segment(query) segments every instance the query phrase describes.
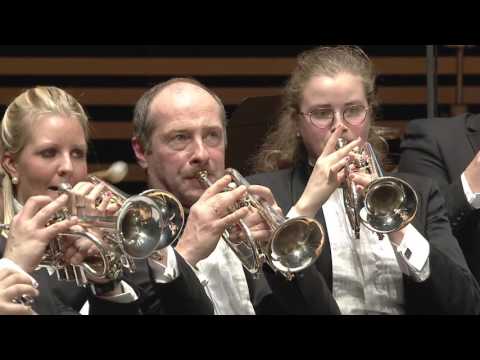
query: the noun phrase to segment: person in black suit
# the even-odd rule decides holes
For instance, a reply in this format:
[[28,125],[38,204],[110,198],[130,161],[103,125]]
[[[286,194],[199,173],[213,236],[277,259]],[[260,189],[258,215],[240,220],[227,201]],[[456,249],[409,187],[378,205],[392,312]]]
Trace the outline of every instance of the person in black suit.
[[[303,215],[317,218],[326,228],[327,243],[315,266],[322,273],[338,304],[342,314],[477,314],[480,309],[480,295],[479,286],[470,272],[457,242],[452,234],[442,197],[431,179],[413,175],[398,173],[396,177],[406,180],[417,192],[419,202],[416,215],[410,224],[380,239],[362,224],[358,240],[352,230],[345,209],[341,185],[345,182],[345,166],[350,167],[357,154],[351,148],[362,146],[367,141],[374,145],[381,143],[372,128],[378,104],[375,93],[375,74],[372,62],[360,48],[352,46],[316,47],[301,54],[284,92],[281,114],[276,127],[271,131],[255,160],[257,174],[249,178],[252,183],[270,187],[281,208],[290,216]],[[361,192],[373,177],[360,170],[350,172],[349,178]],[[337,140],[342,137],[351,143],[337,151]]]
[[478,239],[480,232],[480,174],[480,115],[468,114],[447,118],[416,119],[410,122],[407,126],[404,139],[401,144],[401,156],[399,166],[400,171],[409,172],[426,176],[434,180],[445,200],[448,214],[454,234],[457,238],[472,272],[478,281],[480,280],[480,243]]
[[[245,185],[231,191],[223,192],[232,179],[225,175],[226,118],[224,106],[216,94],[194,79],[176,78],[160,84],[147,91],[136,104],[134,118],[134,133],[132,144],[139,165],[145,169],[150,187],[168,191],[178,198],[188,215],[183,231],[175,245],[175,253],[171,250],[160,260],[147,259],[150,277],[139,278],[137,282],[145,291],[143,298],[146,305],[143,312],[150,312],[149,304],[154,304],[156,293],[151,290],[161,283],[175,282],[184,276],[177,270],[186,264],[194,271],[199,285],[206,291],[213,304],[213,314],[275,314],[280,313],[303,314],[308,313],[325,314],[338,313],[338,308],[332,298],[321,275],[312,268],[307,270],[293,282],[289,282],[268,269],[256,279],[244,269],[240,260],[221,237],[226,228],[242,219],[250,226],[255,237],[262,240],[271,234],[257,213],[244,207],[233,211],[228,210],[246,194]],[[269,190],[260,186],[252,186],[249,191],[265,197],[271,206],[276,206]],[[207,170],[213,185],[207,189],[199,180],[197,174],[202,170]],[[193,303],[198,300],[187,299]]]

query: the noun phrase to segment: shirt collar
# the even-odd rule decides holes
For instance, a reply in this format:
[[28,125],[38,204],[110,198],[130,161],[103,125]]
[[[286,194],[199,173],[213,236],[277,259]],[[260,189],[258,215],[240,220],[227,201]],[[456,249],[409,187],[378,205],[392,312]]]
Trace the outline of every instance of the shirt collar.
[[23,207],[23,205],[15,198],[13,198],[13,206],[15,213],[18,213]]

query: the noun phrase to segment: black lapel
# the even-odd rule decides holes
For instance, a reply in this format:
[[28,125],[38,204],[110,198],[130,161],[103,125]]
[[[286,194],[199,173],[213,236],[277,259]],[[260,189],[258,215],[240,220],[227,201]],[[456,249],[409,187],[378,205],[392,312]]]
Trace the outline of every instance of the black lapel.
[[50,277],[47,270],[44,268],[35,271],[31,274],[39,284],[40,295],[35,299],[34,303],[31,308],[39,314],[44,315],[53,315],[58,313],[52,298],[52,294],[50,284]]
[[0,236],[0,258],[4,256],[3,255],[5,248],[6,239],[2,236]]
[[465,118],[467,137],[472,147],[473,153],[476,154],[480,149],[480,115],[470,115]]
[[[316,220],[320,222],[324,229],[326,238],[323,251],[316,263],[317,269],[321,272],[325,279],[330,290],[332,290],[332,266],[331,251],[328,239],[328,234],[324,216],[322,208],[320,209],[316,215]],[[312,171],[311,167],[305,164],[303,164],[293,169],[291,177],[291,185],[290,191],[292,199],[292,206],[296,203],[302,194],[305,188]]]

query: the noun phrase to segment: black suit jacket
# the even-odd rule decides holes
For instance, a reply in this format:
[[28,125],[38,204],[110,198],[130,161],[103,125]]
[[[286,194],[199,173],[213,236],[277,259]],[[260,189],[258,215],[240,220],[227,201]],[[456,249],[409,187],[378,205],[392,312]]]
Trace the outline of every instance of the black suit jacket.
[[[409,277],[404,276],[406,314],[475,314],[480,312],[480,290],[477,283],[469,270],[456,240],[452,235],[442,198],[431,180],[408,174],[395,174],[410,183],[419,196],[419,208],[413,224],[416,228],[430,243],[430,277],[422,283],[413,282]],[[296,168],[278,171],[273,173],[258,174],[250,178],[251,183],[267,186],[272,190],[278,204],[285,213],[297,202],[304,190],[309,178],[311,170],[308,166],[300,166]],[[331,252],[328,237],[328,231],[326,231],[326,243],[323,251],[316,263],[317,268],[324,278],[330,290],[332,289],[332,265]],[[327,230],[322,210],[315,217]]]
[[[288,281],[281,275],[265,267],[263,272],[254,277],[249,272],[245,271],[251,301],[257,315],[293,314],[297,315],[310,314],[339,314],[339,310],[322,276],[313,268],[305,270],[292,281]],[[170,283],[163,284],[155,283],[153,274],[146,260],[136,262],[137,271],[129,277],[130,282],[134,282],[138,286],[141,299],[141,311],[146,314],[213,315],[214,310],[213,306],[197,276],[181,256],[175,252],[179,271],[179,276]]]
[[399,168],[402,171],[420,174],[431,178],[437,183],[444,198],[454,234],[457,238],[466,258],[468,264],[478,282],[480,279],[480,211],[472,208],[466,199],[461,182],[461,175],[480,149],[480,115],[466,114],[450,118],[438,118],[414,120],[409,123],[401,147],[402,153]]
[[295,274],[295,278],[291,282],[278,272],[274,272],[269,266],[263,265],[263,272],[254,277],[245,270],[251,301],[257,315],[339,315],[340,311],[322,274],[314,267],[310,267],[302,271]]
[[179,272],[179,276],[173,281],[164,284],[155,282],[153,273],[146,259],[136,261],[136,272],[128,275],[129,281],[137,286],[140,297],[140,306],[144,314],[161,314],[180,315],[184,314],[197,315],[204,315],[213,314],[213,306],[205,292],[202,285],[193,271],[183,258],[175,251],[176,258]]

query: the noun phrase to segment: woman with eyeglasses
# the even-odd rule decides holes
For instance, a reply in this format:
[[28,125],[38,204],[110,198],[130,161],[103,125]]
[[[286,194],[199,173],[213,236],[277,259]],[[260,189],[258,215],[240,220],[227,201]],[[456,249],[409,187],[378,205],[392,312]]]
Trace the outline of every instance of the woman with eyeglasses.
[[[358,149],[363,149],[367,142],[380,150],[381,141],[372,127],[378,105],[375,86],[374,64],[360,48],[351,46],[316,47],[301,54],[283,93],[282,109],[278,122],[267,138],[255,160],[257,175],[250,178],[251,182],[270,187],[279,205],[289,217],[300,215],[314,217],[324,225],[326,230],[326,246],[315,264],[327,281],[342,314],[474,314],[480,312],[480,289],[467,266],[456,239],[452,235],[442,198],[430,179],[408,174],[394,174],[412,186],[418,197],[417,209],[412,221],[396,231],[380,236],[360,222],[358,232],[353,230],[351,218],[347,213],[344,197],[356,192],[361,198],[367,185],[375,178],[364,169]],[[346,182],[352,184],[348,193],[345,189]],[[339,147],[339,139],[348,145]]]

